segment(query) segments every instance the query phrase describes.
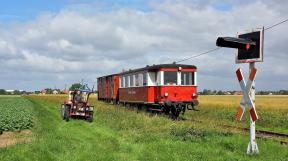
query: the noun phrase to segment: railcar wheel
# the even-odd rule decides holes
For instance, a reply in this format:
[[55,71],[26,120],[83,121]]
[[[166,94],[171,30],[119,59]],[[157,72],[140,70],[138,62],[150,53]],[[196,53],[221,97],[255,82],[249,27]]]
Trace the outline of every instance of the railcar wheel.
[[171,109],[172,119],[177,119],[179,117],[181,110],[181,108],[176,106],[177,107],[173,106]]
[[182,115],[184,115],[186,110],[186,106],[182,106]]
[[164,113],[164,114],[169,115],[170,111],[170,108],[172,107],[163,106],[162,109]]

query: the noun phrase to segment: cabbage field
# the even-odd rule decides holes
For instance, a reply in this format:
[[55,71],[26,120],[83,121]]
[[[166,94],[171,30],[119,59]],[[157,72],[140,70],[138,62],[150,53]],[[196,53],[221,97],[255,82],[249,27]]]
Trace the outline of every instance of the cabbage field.
[[32,105],[28,100],[22,97],[0,97],[0,132],[5,131],[17,131],[30,128],[33,124]]

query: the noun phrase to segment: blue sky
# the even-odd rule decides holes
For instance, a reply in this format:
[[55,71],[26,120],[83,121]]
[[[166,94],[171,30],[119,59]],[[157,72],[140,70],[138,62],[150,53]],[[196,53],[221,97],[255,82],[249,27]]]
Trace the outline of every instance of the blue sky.
[[50,0],[46,1],[38,0],[11,0],[7,1],[2,1],[0,7],[0,16],[1,20],[27,20],[35,18],[35,17],[43,12],[57,12],[67,4],[67,2],[60,0]]
[[[63,9],[72,5],[89,4],[93,3],[94,4],[98,4],[102,6],[102,10],[112,10],[116,8],[120,8],[125,7],[137,9],[144,11],[145,11],[149,10],[148,1],[142,0],[10,0],[8,1],[2,1],[0,7],[0,20],[5,21],[24,21],[34,19],[41,14],[46,12],[55,13],[56,13]],[[158,2],[162,0],[157,0]]]

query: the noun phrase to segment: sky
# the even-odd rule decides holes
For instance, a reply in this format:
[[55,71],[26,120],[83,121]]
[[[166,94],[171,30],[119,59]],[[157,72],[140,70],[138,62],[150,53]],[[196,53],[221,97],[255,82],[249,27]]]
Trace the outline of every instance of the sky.
[[[11,0],[1,2],[0,9],[0,89],[13,89],[33,91],[45,88],[58,88],[62,89],[82,80],[92,86],[95,82],[97,77],[115,73],[125,70],[138,68],[154,64],[171,63],[207,51],[216,47],[216,39],[220,36],[235,36],[237,32],[242,33],[261,27],[268,27],[288,18],[288,1],[250,0],[156,0],[53,0],[46,1],[32,0]],[[287,72],[288,66],[288,35],[287,31],[288,23],[284,23],[269,30],[265,31],[264,50],[264,63],[255,63],[258,70],[256,78],[256,90],[278,90],[283,89],[288,90],[288,76]],[[181,63],[194,65],[198,66],[198,84],[199,90],[207,89],[216,90],[241,90],[235,74],[236,69],[240,67],[247,77],[249,64],[235,64],[235,49],[227,49],[223,48],[212,53],[188,60]]]

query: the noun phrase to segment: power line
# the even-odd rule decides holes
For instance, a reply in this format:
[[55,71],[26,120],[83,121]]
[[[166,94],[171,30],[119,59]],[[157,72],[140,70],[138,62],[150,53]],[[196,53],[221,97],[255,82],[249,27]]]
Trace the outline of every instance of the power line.
[[201,56],[215,51],[220,49],[222,47],[219,47],[212,49],[201,53],[187,58],[174,62],[177,63],[182,62],[187,60]]
[[280,22],[270,26],[264,29],[266,31],[279,25],[284,23],[288,21],[288,19],[284,20]]
[[[199,57],[200,56],[205,55],[220,49],[222,47],[219,47],[212,49],[198,54],[181,60],[174,62],[177,63],[182,62],[190,59]],[[284,20],[279,22],[264,29],[266,31],[275,27],[288,21],[288,19],[286,19]]]

